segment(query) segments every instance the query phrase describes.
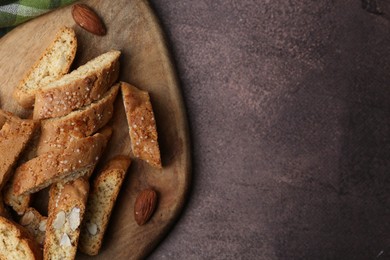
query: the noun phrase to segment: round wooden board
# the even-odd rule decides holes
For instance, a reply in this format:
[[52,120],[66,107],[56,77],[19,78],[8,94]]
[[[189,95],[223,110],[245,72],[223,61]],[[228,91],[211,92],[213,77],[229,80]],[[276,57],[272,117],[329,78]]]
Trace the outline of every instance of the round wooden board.
[[[74,28],[77,34],[79,45],[74,67],[83,64],[92,58],[112,49],[122,50],[120,80],[128,82],[142,89],[149,91],[155,112],[163,165],[163,170],[157,170],[142,161],[134,159],[124,183],[110,221],[101,253],[93,259],[138,259],[147,256],[164,236],[177,218],[183,206],[190,182],[190,152],[187,122],[179,85],[164,39],[160,26],[147,1],[141,0],[118,0],[114,2],[101,0],[82,1],[92,7],[103,19],[107,27],[107,35],[103,37],[93,35],[76,26],[72,18],[70,6],[58,10],[35,19],[18,27],[0,39],[0,108],[10,111],[24,118],[28,118],[32,111],[24,110],[18,106],[12,98],[12,92],[19,81],[53,39],[58,29],[64,25]],[[114,117],[111,123],[114,129],[113,136],[97,169],[107,160],[117,154],[131,154],[129,135],[121,95],[117,97]],[[158,207],[153,217],[146,225],[139,227],[135,222],[133,214],[134,201],[138,192],[147,187],[155,188],[159,196]],[[79,253],[76,259],[88,259],[92,258]]]

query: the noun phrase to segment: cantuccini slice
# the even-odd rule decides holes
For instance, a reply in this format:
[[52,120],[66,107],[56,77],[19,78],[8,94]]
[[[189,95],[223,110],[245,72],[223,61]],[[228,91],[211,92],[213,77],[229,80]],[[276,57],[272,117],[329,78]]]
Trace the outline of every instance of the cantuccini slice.
[[3,194],[4,203],[9,206],[19,215],[23,215],[28,208],[29,208],[31,199],[31,194],[16,195],[16,194],[13,190],[12,180],[11,182],[7,183],[7,184],[4,189]]
[[37,91],[35,101],[33,119],[43,119],[64,116],[101,98],[104,94],[114,83],[118,79],[119,71],[119,61],[120,51],[110,51],[91,60],[70,73],[65,75],[60,79],[49,84]]
[[0,259],[9,260],[21,259],[28,260],[42,260],[42,253],[39,245],[32,237],[27,230],[26,230],[21,226],[3,217],[0,217]]
[[[4,203],[9,206],[19,215],[23,215],[25,211],[29,208],[31,199],[31,194],[17,195],[13,192],[12,183],[13,178],[11,176],[11,180],[7,182],[2,191],[3,195]],[[40,134],[40,127],[38,127],[33,136],[24,150],[17,162],[19,165],[36,157],[37,145],[39,140]]]
[[44,52],[40,58],[27,73],[16,88],[13,94],[17,102],[22,106],[26,108],[31,108],[34,103],[36,91],[46,85],[58,79],[68,72],[76,54],[77,44],[77,39],[74,30],[67,27],[62,27],[59,31],[53,41]]
[[0,131],[0,155],[1,153],[0,162],[0,189],[2,189],[8,180],[15,164],[20,155],[33,136],[35,131],[39,125],[38,122],[31,120],[24,120],[19,118],[15,116],[10,113],[0,110],[0,117],[4,119],[2,120],[4,123]]
[[112,131],[110,128],[105,128],[100,133],[87,137],[73,140],[69,144],[63,151],[54,151],[43,154],[23,164],[16,169],[13,180],[13,192],[17,195],[33,193],[47,187],[53,183],[64,181],[64,182],[76,179],[83,176],[91,170],[93,170],[105,147],[111,135]]
[[119,83],[111,88],[105,94],[100,100],[87,106],[82,109],[73,112],[63,117],[44,120],[42,121],[41,134],[37,150],[37,154],[40,155],[53,150],[63,150],[72,139],[88,136],[96,132],[110,120],[113,114],[114,106],[113,105],[119,89]]
[[49,194],[49,201],[48,218],[46,226],[46,235],[44,245],[44,259],[56,259],[69,260],[74,259],[76,255],[80,231],[80,225],[84,216],[86,201],[88,196],[89,184],[87,180],[83,178],[80,178],[64,184],[60,182],[51,186]]
[[103,239],[111,214],[113,208],[129,166],[131,161],[128,156],[116,156],[108,162],[107,166],[103,170],[98,173],[93,182],[90,193],[88,198],[85,217],[82,225],[79,244],[79,249],[80,251],[89,255],[94,255],[98,254],[102,244]]
[[18,223],[27,229],[27,230],[35,240],[38,244],[43,245],[45,234],[46,229],[47,217],[43,216],[35,209],[31,207],[29,207],[20,219]]
[[121,88],[129,129],[129,133],[131,141],[131,145],[134,156],[139,158],[147,162],[151,165],[158,168],[162,168],[158,141],[158,137],[154,115],[148,92],[139,89],[125,82],[121,82]]

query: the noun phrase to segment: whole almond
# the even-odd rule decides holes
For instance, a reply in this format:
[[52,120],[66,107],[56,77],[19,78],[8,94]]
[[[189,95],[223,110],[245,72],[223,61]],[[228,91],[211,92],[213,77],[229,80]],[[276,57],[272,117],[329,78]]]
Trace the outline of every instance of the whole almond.
[[74,20],[79,26],[88,31],[96,35],[102,36],[106,34],[106,30],[105,26],[103,22],[100,18],[91,8],[84,4],[75,4],[72,8],[72,15]]
[[150,219],[154,212],[157,204],[157,193],[152,189],[145,189],[139,193],[136,199],[134,207],[134,216],[136,221],[139,226],[143,225]]

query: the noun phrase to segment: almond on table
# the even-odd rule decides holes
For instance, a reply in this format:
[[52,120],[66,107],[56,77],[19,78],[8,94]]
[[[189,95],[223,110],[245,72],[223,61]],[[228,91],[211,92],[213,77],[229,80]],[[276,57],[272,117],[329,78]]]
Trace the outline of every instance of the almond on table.
[[96,35],[102,36],[106,34],[106,30],[105,26],[103,22],[99,17],[91,8],[84,4],[75,4],[72,8],[72,15],[74,20],[79,26],[92,33]]
[[143,225],[151,218],[154,212],[157,205],[157,193],[153,189],[149,188],[140,192],[137,197],[134,206],[134,217],[138,225],[142,226]]

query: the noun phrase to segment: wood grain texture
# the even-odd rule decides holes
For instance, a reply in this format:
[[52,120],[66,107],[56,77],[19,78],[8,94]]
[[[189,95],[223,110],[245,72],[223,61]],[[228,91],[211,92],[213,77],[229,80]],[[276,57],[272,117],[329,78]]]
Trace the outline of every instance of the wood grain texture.
[[[93,35],[78,27],[72,19],[70,6],[40,17],[18,27],[0,39],[0,108],[11,111],[25,118],[31,116],[31,111],[22,109],[12,98],[12,92],[18,82],[30,67],[39,57],[60,27],[64,25],[74,28],[78,38],[79,46],[74,68],[94,57],[111,49],[122,50],[120,79],[150,92],[156,119],[162,156],[163,170],[158,170],[139,160],[134,160],[129,170],[114,210],[106,235],[101,253],[93,259],[137,259],[145,257],[162,239],[177,218],[183,206],[190,182],[190,152],[187,122],[178,81],[169,55],[159,23],[146,0],[117,0],[114,5],[109,1],[100,0],[82,1],[92,7],[103,19],[107,27],[107,35],[103,37]],[[113,136],[98,168],[107,160],[118,154],[131,154],[129,135],[121,95],[119,95],[115,105],[116,112],[111,122],[114,129]],[[147,187],[152,187],[158,192],[159,200],[155,214],[146,225],[139,227],[134,220],[133,207],[137,193]],[[91,257],[79,254],[76,259],[90,259]]]

